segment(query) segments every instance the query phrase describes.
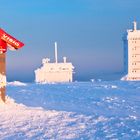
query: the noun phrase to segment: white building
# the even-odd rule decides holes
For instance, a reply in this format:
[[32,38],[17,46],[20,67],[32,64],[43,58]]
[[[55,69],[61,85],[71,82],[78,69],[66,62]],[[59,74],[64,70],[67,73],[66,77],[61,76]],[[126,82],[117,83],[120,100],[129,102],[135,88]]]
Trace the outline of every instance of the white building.
[[48,58],[44,58],[42,61],[42,65],[43,65],[42,67],[37,69],[36,71],[35,69],[35,81],[38,83],[42,83],[59,82],[72,82],[73,80],[73,71],[74,67],[73,67],[72,63],[66,61],[66,57],[63,57],[63,62],[58,63],[57,52],[57,44],[55,41],[55,61],[54,63],[50,63],[50,59]]
[[137,24],[135,20],[133,23],[133,29],[129,30],[126,31],[128,32],[124,35],[123,39],[124,43],[124,61],[125,71],[127,75],[126,80],[140,80],[140,30],[137,29]]

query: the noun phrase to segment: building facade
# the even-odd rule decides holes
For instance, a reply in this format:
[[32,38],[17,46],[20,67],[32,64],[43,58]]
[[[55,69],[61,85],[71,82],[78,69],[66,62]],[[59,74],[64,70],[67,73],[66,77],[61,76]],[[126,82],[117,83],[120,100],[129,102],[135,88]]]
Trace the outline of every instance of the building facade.
[[133,23],[133,29],[130,29],[126,31],[128,32],[124,35],[123,39],[124,43],[124,66],[125,72],[127,75],[126,80],[140,80],[140,30],[137,29],[137,24],[135,20]]

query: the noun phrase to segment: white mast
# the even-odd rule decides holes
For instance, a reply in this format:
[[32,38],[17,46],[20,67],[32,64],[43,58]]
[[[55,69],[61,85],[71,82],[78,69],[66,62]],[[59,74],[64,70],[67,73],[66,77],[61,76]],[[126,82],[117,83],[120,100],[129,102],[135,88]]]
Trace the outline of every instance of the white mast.
[[137,22],[135,21],[133,23],[134,29],[136,32],[137,28]]
[[55,63],[59,62],[58,61],[57,56],[57,42],[55,42]]

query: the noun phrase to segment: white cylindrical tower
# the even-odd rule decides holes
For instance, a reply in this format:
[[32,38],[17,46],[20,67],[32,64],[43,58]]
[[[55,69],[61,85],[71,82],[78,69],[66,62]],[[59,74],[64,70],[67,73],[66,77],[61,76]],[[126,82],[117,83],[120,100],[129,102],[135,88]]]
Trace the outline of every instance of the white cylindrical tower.
[[135,21],[133,22],[134,30],[137,30],[137,22]]

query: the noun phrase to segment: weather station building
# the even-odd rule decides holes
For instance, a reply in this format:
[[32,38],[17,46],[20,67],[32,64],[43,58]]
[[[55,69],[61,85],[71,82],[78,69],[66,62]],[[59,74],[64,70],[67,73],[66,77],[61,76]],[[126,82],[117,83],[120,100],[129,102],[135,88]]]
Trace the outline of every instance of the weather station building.
[[42,67],[37,69],[36,71],[35,69],[35,82],[40,83],[44,83],[61,82],[72,82],[73,80],[73,73],[74,67],[71,62],[67,62],[66,57],[63,57],[63,62],[58,62],[57,51],[57,42],[55,42],[55,62],[51,63],[49,58],[44,58],[42,61]]
[[137,23],[135,20],[133,23],[133,29],[130,29],[126,31],[128,32],[124,35],[123,39],[124,43],[124,63],[125,73],[127,74],[126,79],[127,80],[140,80],[140,30],[137,29]]

